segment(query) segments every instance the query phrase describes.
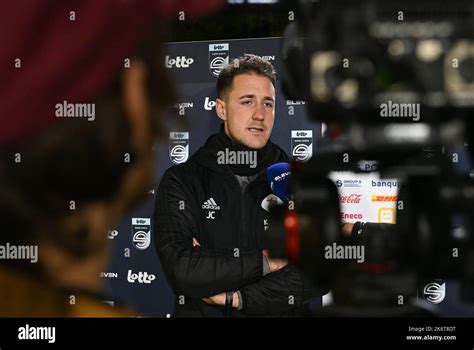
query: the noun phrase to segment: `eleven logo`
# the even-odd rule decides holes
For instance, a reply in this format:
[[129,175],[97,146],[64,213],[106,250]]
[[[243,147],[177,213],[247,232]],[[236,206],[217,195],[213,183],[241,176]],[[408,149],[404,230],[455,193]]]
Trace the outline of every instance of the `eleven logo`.
[[103,278],[118,278],[118,273],[114,272],[100,272],[100,277]]
[[286,100],[286,104],[287,106],[304,105],[306,104],[306,101],[300,100]]
[[189,154],[189,132],[170,132],[169,143],[169,154],[171,161],[175,164],[180,164],[186,162],[188,158]]
[[312,130],[291,130],[291,143],[292,155],[293,159],[297,161],[304,162],[308,161],[312,156],[312,151],[313,135]]
[[209,69],[210,73],[216,77],[218,77],[221,71],[225,65],[229,63],[229,43],[217,43],[215,44],[209,44]]
[[150,245],[151,241],[151,222],[150,218],[132,218],[132,243],[136,249],[143,250],[147,249]]
[[193,109],[194,107],[194,103],[192,102],[177,102],[179,103],[175,103],[173,107],[178,110],[178,115],[185,115],[186,109],[188,108]]

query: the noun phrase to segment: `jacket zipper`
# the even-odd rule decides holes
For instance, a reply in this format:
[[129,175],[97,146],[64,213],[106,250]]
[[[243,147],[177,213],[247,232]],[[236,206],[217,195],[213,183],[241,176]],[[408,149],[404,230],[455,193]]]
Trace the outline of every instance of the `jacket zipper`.
[[241,243],[243,247],[245,243],[244,240],[246,236],[246,225],[245,221],[246,217],[245,212],[245,191],[248,185],[244,188],[241,188],[241,220],[242,224],[241,237]]
[[245,242],[244,243],[244,239],[246,231],[245,218],[246,220],[245,209],[245,191],[247,187],[243,188],[241,187],[239,182],[235,176],[233,174],[233,176],[235,183],[239,190],[240,194],[240,230],[238,231],[236,236],[234,240],[234,245],[237,247],[243,247]]

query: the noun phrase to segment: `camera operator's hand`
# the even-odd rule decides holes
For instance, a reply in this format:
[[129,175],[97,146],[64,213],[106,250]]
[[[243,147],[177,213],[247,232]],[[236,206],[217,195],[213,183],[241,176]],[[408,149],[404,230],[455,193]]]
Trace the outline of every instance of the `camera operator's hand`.
[[352,231],[354,224],[352,223],[343,223],[342,226],[342,230],[343,234],[347,236],[351,236]]
[[263,250],[263,254],[266,259],[267,262],[271,273],[279,270],[285,266],[287,265],[288,261],[285,259],[273,259],[269,257],[269,253],[268,250]]

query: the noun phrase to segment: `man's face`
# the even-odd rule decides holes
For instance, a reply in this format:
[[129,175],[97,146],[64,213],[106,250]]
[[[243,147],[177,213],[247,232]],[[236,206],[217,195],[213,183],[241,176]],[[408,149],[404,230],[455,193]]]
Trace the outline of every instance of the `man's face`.
[[227,93],[223,100],[217,98],[216,108],[217,114],[224,122],[224,128],[227,135],[236,142],[253,149],[260,149],[264,147],[269,139],[272,131],[274,121],[275,91],[273,84],[267,77],[250,73],[246,73],[235,76],[230,90]]

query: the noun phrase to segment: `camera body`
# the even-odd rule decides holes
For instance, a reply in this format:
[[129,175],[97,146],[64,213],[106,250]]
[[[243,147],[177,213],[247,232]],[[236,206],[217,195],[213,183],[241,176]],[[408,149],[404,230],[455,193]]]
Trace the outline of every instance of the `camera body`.
[[326,122],[340,122],[349,121],[368,124],[382,124],[414,121],[433,124],[452,119],[467,117],[474,109],[474,46],[472,26],[473,14],[472,4],[467,1],[404,1],[343,0],[312,2],[300,1],[299,20],[287,26],[283,40],[282,55],[285,64],[282,78],[285,91],[289,98],[307,101],[310,114],[314,119]]
[[[472,139],[474,132],[474,41],[473,35],[474,7],[467,1],[404,1],[332,0],[316,2],[299,1],[298,21],[289,25],[285,32],[282,47],[282,78],[284,90],[288,98],[306,101],[311,119],[327,123],[330,135],[332,130],[341,135],[337,140],[324,140],[309,163],[293,166],[291,187],[294,200],[294,210],[275,209],[273,214],[276,230],[275,237],[282,238],[285,231],[289,257],[319,286],[333,290],[336,308],[343,306],[347,312],[354,307],[371,308],[373,315],[386,312],[400,296],[414,296],[419,281],[436,278],[455,278],[462,283],[461,295],[467,300],[474,301],[474,193]],[[363,172],[358,164],[366,160],[375,160],[381,176],[401,179],[402,186],[397,201],[396,225],[369,224],[349,237],[342,233],[337,187],[327,178],[331,171]],[[365,261],[328,259],[327,248],[332,247],[364,247]],[[462,154],[462,165],[452,156]],[[410,309],[400,314],[418,314]]]

